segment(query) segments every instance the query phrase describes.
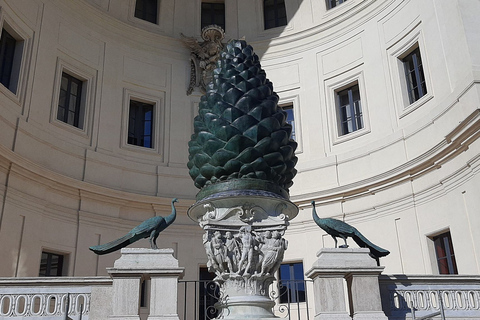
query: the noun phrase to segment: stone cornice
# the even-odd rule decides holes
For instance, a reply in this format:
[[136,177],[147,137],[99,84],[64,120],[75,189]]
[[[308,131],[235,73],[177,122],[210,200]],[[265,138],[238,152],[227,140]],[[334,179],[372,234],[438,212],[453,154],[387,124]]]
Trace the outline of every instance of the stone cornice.
[[[73,195],[78,196],[78,192],[81,192],[83,196],[104,201],[109,200],[113,203],[125,203],[127,202],[170,206],[171,199],[162,197],[153,196],[131,193],[100,186],[68,177],[45,168],[25,158],[0,144],[0,158],[14,164],[11,167],[11,171],[22,176],[27,179],[32,180],[56,190]],[[181,201],[184,202],[177,207],[180,212],[186,211],[189,206],[193,202],[187,201]]]
[[[293,55],[314,48],[325,45],[329,45],[329,43],[345,36],[350,37],[349,34],[353,31],[354,34],[358,34],[359,27],[380,14],[395,1],[364,1],[364,2],[350,8],[341,14],[331,18],[320,24],[310,28],[266,41],[262,40],[251,42],[254,47],[261,51],[268,49],[268,53],[263,55],[262,59],[277,59],[277,56],[283,57]],[[374,4],[378,4],[377,9],[367,10]],[[334,29],[341,24],[342,29]],[[396,9],[395,5],[392,10]]]
[[41,285],[56,286],[81,286],[92,285],[90,286],[99,285],[106,285],[110,286],[113,282],[110,277],[102,276],[91,276],[87,277],[23,277],[13,278],[15,277],[0,278],[0,287],[17,287],[22,286],[29,287],[27,286],[37,287]]
[[341,201],[372,194],[395,186],[410,181],[417,179],[430,172],[438,169],[443,165],[468,149],[469,145],[476,141],[480,136],[480,109],[477,109],[456,127],[441,141],[431,149],[415,158],[398,167],[383,173],[349,184],[313,193],[300,195],[291,197],[294,202],[301,207],[309,207],[312,200],[322,204]]

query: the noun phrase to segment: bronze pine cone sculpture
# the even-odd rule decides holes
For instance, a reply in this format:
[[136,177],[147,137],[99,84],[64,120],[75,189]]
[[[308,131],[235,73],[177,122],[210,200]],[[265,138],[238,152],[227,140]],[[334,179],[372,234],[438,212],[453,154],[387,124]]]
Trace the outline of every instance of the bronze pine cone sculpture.
[[[212,81],[208,85],[206,94],[202,96],[199,105],[199,113],[194,120],[194,132],[189,143],[189,173],[198,189],[209,187],[216,184],[224,184],[223,190],[230,190],[233,184],[228,183],[239,179],[246,183],[240,183],[242,189],[264,189],[257,180],[270,182],[270,185],[279,187],[287,192],[296,173],[295,166],[297,159],[295,155],[297,143],[289,138],[293,129],[286,121],[286,114],[278,105],[278,96],[273,90],[273,85],[266,77],[266,73],[261,67],[258,56],[253,52],[253,48],[242,40],[233,40],[227,44],[217,64]],[[274,190],[265,190],[278,193]]]

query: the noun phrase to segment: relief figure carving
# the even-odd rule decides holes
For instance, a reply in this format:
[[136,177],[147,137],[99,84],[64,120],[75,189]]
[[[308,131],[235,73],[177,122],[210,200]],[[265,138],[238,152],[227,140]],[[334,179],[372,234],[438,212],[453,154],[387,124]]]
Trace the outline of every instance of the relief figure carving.
[[191,50],[191,55],[190,59],[191,65],[191,77],[189,87],[187,91],[187,95],[190,95],[193,91],[195,87],[199,87],[203,94],[206,92],[206,88],[213,78],[213,71],[216,67],[216,63],[224,46],[221,41],[224,39],[224,31],[220,26],[214,25],[203,27],[201,36],[204,41],[199,43],[194,37],[188,37],[182,34],[181,35],[182,40]]

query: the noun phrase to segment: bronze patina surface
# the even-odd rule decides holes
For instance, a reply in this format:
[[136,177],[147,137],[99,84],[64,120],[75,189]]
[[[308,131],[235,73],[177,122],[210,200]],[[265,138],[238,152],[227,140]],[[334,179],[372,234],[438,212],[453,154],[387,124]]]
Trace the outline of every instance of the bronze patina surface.
[[217,64],[213,78],[199,104],[199,114],[194,120],[194,132],[189,143],[189,172],[197,188],[202,189],[197,196],[197,200],[215,193],[230,190],[260,190],[272,192],[288,199],[288,190],[296,173],[295,166],[297,159],[295,152],[298,143],[290,139],[292,128],[286,121],[286,114],[278,105],[279,96],[273,91],[273,85],[266,77],[266,73],[261,67],[258,56],[254,53],[252,47],[242,40],[233,40],[227,44]]

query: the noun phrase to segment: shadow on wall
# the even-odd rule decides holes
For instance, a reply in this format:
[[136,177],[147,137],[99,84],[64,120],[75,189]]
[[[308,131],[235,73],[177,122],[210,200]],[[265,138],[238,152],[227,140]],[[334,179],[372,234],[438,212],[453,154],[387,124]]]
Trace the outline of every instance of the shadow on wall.
[[[248,34],[239,34],[238,37],[246,37],[246,41],[252,45],[256,54],[257,54],[261,60],[264,54],[268,50],[271,40],[277,38],[286,31],[293,28],[292,21],[300,7],[302,0],[291,1],[279,0],[264,0],[256,2],[257,8],[255,8],[256,24],[256,30],[252,30],[255,26],[245,29],[251,32]],[[241,22],[238,23],[241,27]]]
[[[293,26],[292,21],[298,11],[303,0],[250,0],[246,1],[239,1],[234,7],[222,1],[206,1],[201,3],[200,25],[196,29],[195,34],[190,31],[185,30],[181,32],[186,36],[192,36],[200,41],[200,30],[209,25],[217,25],[223,28],[225,32],[225,37],[222,42],[226,43],[232,39],[240,39],[244,37],[249,44],[253,44],[254,50],[260,58],[268,48],[271,40],[277,38],[286,30],[293,30]],[[189,10],[185,7],[183,10]]]

